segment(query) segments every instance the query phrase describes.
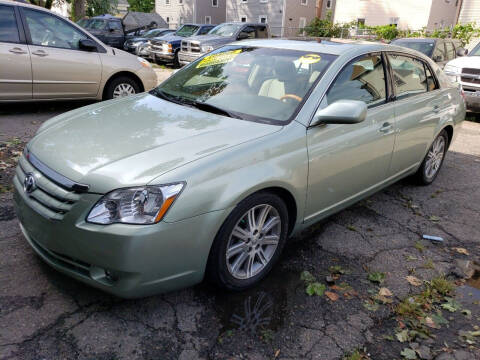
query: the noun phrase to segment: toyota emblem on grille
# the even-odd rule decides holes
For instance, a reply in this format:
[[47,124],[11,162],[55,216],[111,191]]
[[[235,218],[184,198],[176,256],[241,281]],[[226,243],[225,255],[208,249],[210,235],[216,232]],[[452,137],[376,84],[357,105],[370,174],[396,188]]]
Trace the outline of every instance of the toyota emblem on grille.
[[34,191],[36,188],[36,181],[34,176],[32,173],[28,173],[25,177],[23,183],[23,188],[26,193],[30,193]]

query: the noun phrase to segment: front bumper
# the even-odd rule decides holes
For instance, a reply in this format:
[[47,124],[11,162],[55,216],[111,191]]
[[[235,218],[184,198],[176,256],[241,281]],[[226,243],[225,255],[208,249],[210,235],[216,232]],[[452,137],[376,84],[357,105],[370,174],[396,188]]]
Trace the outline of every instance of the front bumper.
[[84,193],[81,198],[65,216],[62,220],[53,220],[43,217],[29,205],[31,201],[21,187],[20,183],[16,180],[14,197],[15,207],[23,234],[36,253],[47,263],[59,271],[85,283],[120,297],[127,298],[142,297],[186,287],[202,281],[211,245],[217,231],[225,217],[225,211],[215,211],[173,223],[161,222],[157,224],[145,226],[120,224],[115,224],[104,226],[85,222],[86,215],[101,195]]
[[188,52],[180,51],[178,55],[179,63],[183,65],[186,65],[194,61],[205,54],[201,53],[192,53]]
[[150,56],[153,60],[166,61],[173,61],[175,57],[175,54],[173,53],[168,52],[164,51],[156,50],[149,49]]
[[464,91],[466,103],[467,110],[475,112],[480,112],[480,88],[477,88],[479,89],[475,91],[475,89],[471,88],[464,87]]

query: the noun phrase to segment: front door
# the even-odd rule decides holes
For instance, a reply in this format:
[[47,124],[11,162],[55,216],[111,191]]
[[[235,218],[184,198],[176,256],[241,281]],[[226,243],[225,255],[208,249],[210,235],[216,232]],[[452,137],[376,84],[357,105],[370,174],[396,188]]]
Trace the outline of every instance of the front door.
[[33,85],[33,99],[70,98],[96,98],[101,80],[101,71],[102,67],[98,53],[80,50],[79,41],[88,38],[84,33],[59,17],[43,11],[23,8],[22,12],[24,17],[31,56]]
[[339,74],[322,101],[321,109],[338,100],[346,99],[364,101],[368,106],[367,118],[363,122],[356,124],[328,124],[307,129],[307,142],[309,157],[308,193],[305,220],[315,220],[325,216],[356,199],[386,180],[393,150],[395,125],[393,104],[388,102],[384,63],[380,54],[367,54],[348,63]]
[[7,5],[0,5],[0,100],[19,100],[32,98],[32,76],[29,49],[19,31],[14,7]]

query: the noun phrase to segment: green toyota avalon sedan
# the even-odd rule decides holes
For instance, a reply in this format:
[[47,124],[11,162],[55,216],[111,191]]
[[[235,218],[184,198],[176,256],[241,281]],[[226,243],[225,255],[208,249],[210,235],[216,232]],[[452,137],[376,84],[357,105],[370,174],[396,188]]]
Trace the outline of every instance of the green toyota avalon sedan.
[[411,174],[424,186],[435,180],[447,150],[465,116],[465,104],[461,93],[431,60],[416,51],[387,45],[302,42],[283,40],[248,40],[219,48],[188,65],[150,92],[91,105],[58,116],[44,123],[27,146],[20,160],[14,180],[16,209],[25,238],[40,257],[54,268],[76,279],[121,297],[140,297],[190,286],[207,278],[226,289],[241,290],[253,286],[266,276],[278,260],[289,237],[308,226]]

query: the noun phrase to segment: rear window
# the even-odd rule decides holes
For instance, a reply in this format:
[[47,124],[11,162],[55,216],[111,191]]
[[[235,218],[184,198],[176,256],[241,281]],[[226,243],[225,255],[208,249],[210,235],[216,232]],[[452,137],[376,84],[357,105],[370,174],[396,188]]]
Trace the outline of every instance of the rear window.
[[16,22],[15,15],[13,7],[0,5],[0,42],[17,43],[19,42],[19,35]]
[[435,43],[433,42],[423,42],[409,41],[405,41],[397,40],[399,41],[394,41],[390,44],[400,46],[412,49],[420,52],[430,57],[432,56],[433,51]]

